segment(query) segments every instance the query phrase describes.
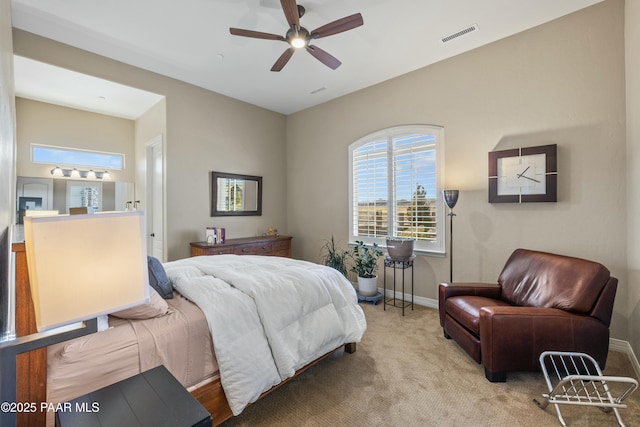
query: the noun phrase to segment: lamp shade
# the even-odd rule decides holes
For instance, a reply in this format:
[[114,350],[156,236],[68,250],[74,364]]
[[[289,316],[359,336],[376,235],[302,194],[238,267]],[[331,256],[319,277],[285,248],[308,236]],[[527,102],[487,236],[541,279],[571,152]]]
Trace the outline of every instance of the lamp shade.
[[444,190],[443,192],[446,204],[450,209],[454,208],[458,200],[459,192],[459,190]]
[[142,212],[117,212],[96,214],[43,217],[27,217],[24,221],[25,243],[32,297],[34,305],[37,329],[41,331],[93,318],[144,303],[149,300],[146,243]]
[[24,212],[25,217],[46,216],[52,216],[59,215],[59,211],[57,210],[43,210],[35,209],[37,210],[29,209]]

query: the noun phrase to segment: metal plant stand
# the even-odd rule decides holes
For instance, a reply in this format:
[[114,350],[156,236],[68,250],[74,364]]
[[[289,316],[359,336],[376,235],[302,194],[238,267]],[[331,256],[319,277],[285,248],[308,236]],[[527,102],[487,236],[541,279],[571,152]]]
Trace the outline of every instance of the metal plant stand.
[[[386,310],[386,306],[401,307],[402,309],[402,315],[404,316],[405,307],[411,306],[412,311],[413,310],[414,298],[414,276],[413,267],[415,256],[413,256],[407,259],[394,259],[387,256],[384,261],[384,298],[383,309]],[[386,295],[387,283],[386,274],[387,268],[393,268],[393,297],[388,299]],[[405,269],[411,269],[411,301],[405,301]],[[396,298],[396,271],[400,269],[402,276],[402,299]]]
[[[625,426],[617,408],[626,408],[622,401],[638,387],[638,382],[634,378],[624,377],[604,376],[595,360],[590,356],[584,353],[546,351],[542,353],[539,359],[549,390],[549,394],[542,394],[544,399],[540,401],[533,399],[540,408],[545,409],[549,403],[554,405],[560,422],[563,426],[567,426],[560,410],[560,404],[591,406],[597,407],[606,412],[613,411],[620,426]],[[622,390],[616,398],[612,393],[612,388]]]

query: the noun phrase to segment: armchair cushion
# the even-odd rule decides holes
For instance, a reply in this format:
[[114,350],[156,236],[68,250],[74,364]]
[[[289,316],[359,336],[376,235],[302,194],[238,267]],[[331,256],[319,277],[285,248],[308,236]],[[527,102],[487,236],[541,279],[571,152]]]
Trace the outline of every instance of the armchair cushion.
[[460,296],[456,297],[448,298],[446,302],[446,311],[450,313],[459,323],[474,334],[479,335],[480,333],[479,327],[480,311],[483,307],[490,306],[510,306],[509,304],[503,301],[479,296]]
[[[442,283],[439,287],[439,301],[445,301],[454,296],[467,296],[471,295],[480,296],[496,300],[500,300],[501,290],[499,284],[479,283],[460,283],[452,284]],[[439,307],[440,323],[443,327],[446,309],[444,304],[440,304]]]

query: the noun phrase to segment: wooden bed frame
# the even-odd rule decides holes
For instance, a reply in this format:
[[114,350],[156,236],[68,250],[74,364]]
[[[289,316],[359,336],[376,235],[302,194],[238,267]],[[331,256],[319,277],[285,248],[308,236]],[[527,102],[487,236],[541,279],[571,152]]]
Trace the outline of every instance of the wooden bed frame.
[[[40,402],[46,402],[47,362],[47,350],[45,348],[18,355],[16,368],[17,380],[16,390],[17,402],[34,402],[40,407]],[[31,297],[25,248],[24,243],[13,243],[12,250],[15,254],[16,270],[15,274],[16,292],[16,336],[22,336],[37,332],[33,305]],[[217,379],[190,392],[211,414],[215,425],[222,423],[233,416],[219,379]],[[38,412],[31,413],[17,413],[17,426],[40,427],[46,425],[46,412]],[[260,398],[271,392],[333,353],[330,352],[298,370],[294,376],[280,383],[262,394]],[[354,353],[356,349],[356,343],[349,343],[344,346],[347,353]]]

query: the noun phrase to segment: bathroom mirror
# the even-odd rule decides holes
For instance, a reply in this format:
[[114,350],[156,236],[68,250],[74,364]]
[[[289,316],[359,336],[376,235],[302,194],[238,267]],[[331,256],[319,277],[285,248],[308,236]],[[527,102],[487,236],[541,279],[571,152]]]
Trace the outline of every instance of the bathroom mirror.
[[49,210],[56,211],[60,214],[68,214],[71,207],[90,206],[97,212],[104,211],[120,211],[131,210],[134,206],[134,183],[108,181],[74,180],[58,178],[25,177],[17,176],[16,203],[16,219],[18,224],[22,224],[26,210]]
[[247,216],[254,215],[258,216],[262,214],[262,177],[255,176],[234,174],[221,172],[211,172],[210,184],[211,190],[211,216]]

